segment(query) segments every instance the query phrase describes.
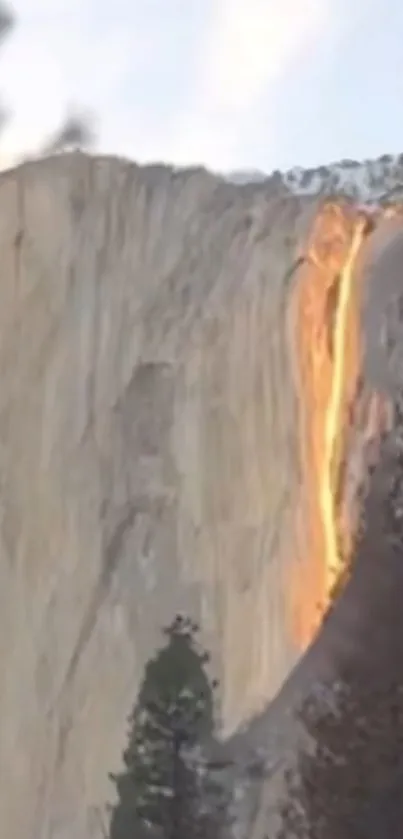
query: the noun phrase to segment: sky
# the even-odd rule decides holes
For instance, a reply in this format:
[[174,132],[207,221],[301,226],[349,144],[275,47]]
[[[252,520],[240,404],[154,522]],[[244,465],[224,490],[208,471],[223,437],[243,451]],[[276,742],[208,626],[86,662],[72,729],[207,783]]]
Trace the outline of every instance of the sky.
[[17,0],[11,1],[16,17],[15,30],[0,48],[0,98],[12,115],[0,139],[0,167],[39,148],[44,139],[48,139],[70,109],[77,109],[93,116],[99,150],[143,162],[162,161],[177,165],[202,164],[214,170],[257,169],[269,172],[298,165],[310,167],[345,158],[362,159],[403,151],[403,3],[399,0],[257,0]]

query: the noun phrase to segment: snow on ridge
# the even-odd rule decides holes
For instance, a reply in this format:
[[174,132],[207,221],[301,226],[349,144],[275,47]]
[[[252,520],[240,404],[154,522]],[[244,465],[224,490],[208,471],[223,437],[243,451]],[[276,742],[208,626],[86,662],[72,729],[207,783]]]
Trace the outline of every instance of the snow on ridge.
[[296,166],[284,173],[276,171],[269,175],[255,170],[234,172],[225,176],[227,180],[238,184],[255,183],[279,184],[288,192],[298,195],[339,195],[352,198],[364,204],[372,204],[389,197],[403,197],[403,155],[385,155],[375,160],[368,160],[361,162],[347,159],[324,166],[308,169]]

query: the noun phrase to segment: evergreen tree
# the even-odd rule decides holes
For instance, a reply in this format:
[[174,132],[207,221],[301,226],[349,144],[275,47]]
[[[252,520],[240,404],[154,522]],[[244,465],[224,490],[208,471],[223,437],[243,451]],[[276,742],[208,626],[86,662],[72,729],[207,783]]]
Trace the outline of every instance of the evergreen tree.
[[[43,143],[41,148],[37,150],[36,155],[43,156],[59,153],[73,149],[82,151],[88,150],[94,146],[96,139],[96,133],[94,129],[94,121],[90,113],[75,109],[71,109],[66,115],[62,123],[52,135],[48,141]],[[9,35],[15,24],[15,18],[9,7],[0,1],[0,45]],[[4,127],[9,117],[8,110],[0,105],[0,129]],[[27,150],[29,155],[33,150]]]
[[197,646],[195,638],[199,627],[178,615],[171,625],[164,630],[167,643],[147,665],[135,709],[129,720],[130,726],[129,742],[123,756],[125,770],[121,774],[110,776],[117,786],[118,800],[112,811],[110,827],[110,839],[135,839],[146,830],[154,830],[165,839],[216,839],[226,818],[227,801],[222,785],[213,777],[214,773],[204,755],[203,744],[212,737],[214,728],[213,704],[216,682],[210,681],[205,669],[209,656]]
[[2,4],[0,4],[0,43],[7,34],[8,34],[12,27],[14,21],[13,16],[10,10]]
[[43,147],[41,151],[42,155],[50,155],[63,152],[67,150],[78,150],[82,151],[90,149],[95,144],[95,134],[92,123],[91,115],[77,110],[71,110],[66,116],[64,121],[58,129]]
[[[0,5],[0,45],[9,34],[13,27],[14,23],[14,18],[12,13],[7,6],[2,3]],[[5,122],[7,117],[7,113],[5,109],[0,104],[0,129],[2,128]]]

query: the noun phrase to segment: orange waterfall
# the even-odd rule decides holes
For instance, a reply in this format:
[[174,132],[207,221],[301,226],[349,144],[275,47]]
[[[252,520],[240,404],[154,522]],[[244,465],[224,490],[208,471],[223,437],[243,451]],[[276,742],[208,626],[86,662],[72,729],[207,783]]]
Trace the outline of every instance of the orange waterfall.
[[356,390],[360,364],[358,334],[358,283],[355,269],[366,228],[366,218],[350,208],[328,203],[315,220],[305,253],[304,266],[297,281],[292,315],[294,344],[296,348],[297,374],[301,412],[300,428],[302,481],[298,517],[298,528],[311,552],[302,565],[295,564],[291,600],[293,636],[300,648],[304,649],[312,639],[327,607],[332,589],[343,569],[349,547],[351,534],[341,527],[336,496],[340,466],[342,462],[347,414]]

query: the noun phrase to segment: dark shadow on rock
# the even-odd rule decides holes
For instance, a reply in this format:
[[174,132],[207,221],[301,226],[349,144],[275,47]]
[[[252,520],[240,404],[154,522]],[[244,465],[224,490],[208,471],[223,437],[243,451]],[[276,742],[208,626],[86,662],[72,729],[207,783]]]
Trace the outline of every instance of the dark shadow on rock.
[[[298,742],[297,712],[305,698],[322,685],[352,674],[371,690],[371,685],[379,684],[393,673],[403,679],[403,553],[396,510],[403,495],[403,467],[396,442],[396,432],[382,443],[380,458],[370,478],[368,493],[363,508],[362,528],[357,543],[350,580],[326,617],[316,638],[289,677],[276,697],[263,712],[222,746],[222,754],[237,765],[239,774],[248,777],[253,764],[259,756],[263,779],[259,791],[259,805],[255,800],[253,806],[254,820],[259,809],[272,805],[278,792],[265,794],[272,775],[280,775],[295,754]],[[403,769],[399,775],[397,754],[396,772],[392,786],[380,791],[379,800],[372,802],[371,831],[367,836],[379,836],[374,827],[387,816],[389,827],[387,832],[380,831],[390,839],[403,835]],[[262,839],[261,827],[256,824],[249,838]]]

